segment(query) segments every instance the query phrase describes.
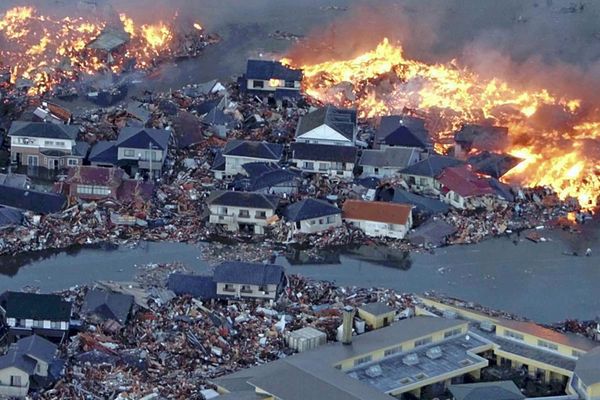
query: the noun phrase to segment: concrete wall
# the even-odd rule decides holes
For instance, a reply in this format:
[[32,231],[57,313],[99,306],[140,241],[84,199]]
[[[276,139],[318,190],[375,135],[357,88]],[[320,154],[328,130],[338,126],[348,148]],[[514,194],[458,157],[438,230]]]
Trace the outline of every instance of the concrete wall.
[[[497,324],[496,327],[496,334],[499,336],[517,341],[528,345],[533,346],[546,351],[551,351],[555,353],[560,354],[564,356],[572,358],[577,358],[573,355],[573,351],[581,353],[586,352],[580,349],[565,345],[554,342],[550,340],[539,338],[533,335],[521,332],[515,329],[507,328]],[[542,346],[538,345],[538,340],[542,340],[554,344],[559,348],[556,350],[552,350]],[[506,336],[507,331],[515,332],[519,334],[523,335],[524,340],[522,341]]]
[[[152,149],[152,155],[148,154],[151,151],[148,149],[137,149],[133,148],[119,147],[117,159],[120,160],[126,159],[127,160],[140,160],[149,161],[151,155],[152,156],[152,160],[159,162],[163,160],[164,155],[162,150]],[[133,154],[129,153],[126,156],[126,152],[133,152]]]
[[365,320],[366,324],[373,329],[378,329],[387,325],[385,322],[387,317],[387,324],[391,324],[394,320],[396,314],[393,310],[385,314],[379,315],[374,315],[365,311],[358,307],[358,315],[361,319]]
[[[416,191],[420,191],[431,190],[438,193],[441,187],[440,183],[435,179],[431,177],[427,177],[414,175],[401,174],[402,177],[412,189]],[[411,183],[411,177],[416,181],[413,183]]]
[[452,206],[459,209],[464,209],[465,207],[466,201],[464,197],[453,191],[449,191],[443,198],[443,201]]

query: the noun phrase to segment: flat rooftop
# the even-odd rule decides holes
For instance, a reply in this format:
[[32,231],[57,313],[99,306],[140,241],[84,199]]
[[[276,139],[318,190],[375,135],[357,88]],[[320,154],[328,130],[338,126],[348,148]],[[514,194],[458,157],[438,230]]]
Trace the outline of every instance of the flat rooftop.
[[[420,347],[406,352],[398,353],[378,361],[365,364],[347,371],[347,376],[358,380],[383,392],[396,391],[419,381],[444,375],[462,369],[475,366],[479,364],[478,368],[482,367],[481,363],[487,364],[487,360],[476,355],[467,354],[472,350],[486,345],[492,346],[492,344],[479,338],[472,334],[467,334],[450,338],[444,341]],[[407,365],[402,361],[408,354],[417,354],[419,361],[416,365]],[[427,351],[438,346],[441,350],[441,357],[434,359],[427,357]],[[369,376],[370,367],[381,368],[381,373],[377,376]]]

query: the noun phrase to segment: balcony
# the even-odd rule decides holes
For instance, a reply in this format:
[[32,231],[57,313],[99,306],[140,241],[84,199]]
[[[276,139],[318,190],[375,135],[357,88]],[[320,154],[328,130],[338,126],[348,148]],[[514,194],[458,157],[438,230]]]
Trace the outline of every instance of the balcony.
[[220,214],[211,214],[211,222],[216,223],[224,223],[222,224],[229,223],[236,223],[238,218],[234,215]]

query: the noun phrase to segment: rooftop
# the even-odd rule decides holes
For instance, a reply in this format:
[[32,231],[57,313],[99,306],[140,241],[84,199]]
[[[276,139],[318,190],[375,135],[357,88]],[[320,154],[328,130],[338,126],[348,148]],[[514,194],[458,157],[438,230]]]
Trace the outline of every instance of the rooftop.
[[382,117],[379,127],[375,134],[375,143],[384,144],[391,146],[412,147],[426,149],[431,149],[433,146],[429,133],[425,126],[425,121],[419,118],[403,115],[397,115],[393,116],[386,116]]
[[251,59],[247,61],[246,75],[248,79],[268,80],[273,79],[278,79],[290,81],[302,81],[302,71],[293,69],[285,66],[280,61],[261,60]]
[[397,168],[405,168],[419,160],[419,152],[416,148],[396,147],[388,147],[380,150],[364,150],[360,159],[359,165],[380,167]]
[[212,299],[217,297],[216,288],[216,284],[212,276],[204,275],[193,275],[178,273],[174,273],[169,276],[167,284],[167,288],[178,295],[190,295],[196,298],[203,299]]
[[360,306],[358,308],[364,311],[373,315],[383,315],[391,312],[395,312],[395,309],[382,302],[371,302],[373,303],[368,303]]
[[342,207],[344,219],[348,219],[361,220],[403,225],[408,222],[412,211],[412,205],[381,202],[374,202],[354,200],[347,200]]
[[512,381],[499,381],[497,382],[486,382],[452,385],[448,388],[456,400],[522,400],[526,398]]
[[305,199],[287,206],[283,212],[283,216],[288,220],[293,222],[339,214],[341,214],[342,210],[326,201],[314,199]]
[[283,145],[258,141],[236,140],[232,140],[228,142],[223,151],[223,156],[238,156],[252,158],[273,160],[277,161],[281,159],[283,151]]
[[0,185],[0,205],[33,212],[40,214],[51,214],[62,210],[66,202],[66,197],[60,194],[42,192]]
[[67,183],[73,183],[90,185],[119,186],[126,175],[122,169],[113,167],[111,168],[91,166],[77,166],[68,169],[68,176],[66,180]]
[[8,136],[21,136],[30,137],[47,138],[71,140],[76,140],[79,130],[79,126],[71,125],[61,125],[52,123],[20,121],[14,121],[11,126],[9,131]]
[[171,133],[167,130],[133,127],[125,127],[120,130],[116,145],[119,147],[125,147],[139,149],[148,149],[150,144],[156,149],[166,150],[170,139]]
[[133,305],[134,296],[117,293],[113,293],[98,289],[94,289],[87,292],[82,307],[82,312],[86,314],[93,314],[98,315],[106,319],[112,319],[122,324],[126,322],[130,311]]
[[265,285],[277,285],[282,282],[284,275],[284,269],[282,266],[273,264],[250,263],[235,261],[227,261],[216,266],[213,278],[215,282],[222,283],[233,283],[264,286]]
[[64,301],[60,296],[51,294],[39,294],[19,292],[8,292],[6,298],[6,303],[2,306],[6,311],[6,318],[42,320],[59,321],[69,321],[71,316],[71,303]]
[[342,109],[331,106],[325,106],[309,113],[301,117],[296,132],[296,138],[323,125],[326,125],[333,129],[349,140],[354,140],[355,133],[357,125],[357,112],[353,109]]
[[452,157],[436,155],[431,155],[423,160],[400,171],[402,174],[419,176],[436,177],[441,173],[444,168],[456,166],[464,164],[464,162]]
[[356,162],[357,150],[354,146],[342,146],[318,144],[300,143],[291,143],[292,158],[295,159],[302,160],[325,161],[333,162],[354,163]]
[[210,196],[206,199],[206,203],[210,205],[216,205],[238,207],[244,207],[276,210],[278,203],[278,198],[258,193],[254,193],[230,191],[213,191]]
[[580,380],[585,384],[589,386],[595,384],[600,383],[600,346],[587,353],[580,357],[577,362],[575,369],[575,373]]
[[494,190],[486,179],[480,177],[474,173],[465,165],[453,167],[447,167],[441,172],[437,178],[442,185],[449,190],[453,191],[464,197],[481,196],[495,194]]

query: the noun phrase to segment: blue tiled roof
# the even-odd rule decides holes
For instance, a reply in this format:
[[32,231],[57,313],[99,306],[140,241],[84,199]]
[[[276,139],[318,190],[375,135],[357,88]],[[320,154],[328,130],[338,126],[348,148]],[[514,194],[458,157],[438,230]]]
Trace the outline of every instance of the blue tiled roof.
[[283,145],[278,144],[256,141],[232,140],[228,142],[223,151],[223,156],[235,156],[273,160],[278,160],[281,158],[283,151]]
[[224,283],[232,283],[254,285],[276,285],[282,282],[284,275],[284,269],[282,266],[273,264],[249,263],[234,261],[228,261],[215,266],[214,277],[215,282]]
[[217,297],[216,284],[212,276],[198,275],[193,275],[178,273],[174,273],[169,276],[167,284],[167,288],[178,295],[190,295],[199,299],[213,299]]
[[294,222],[326,216],[341,214],[342,210],[325,201],[313,199],[307,199],[288,205],[283,212],[283,216],[288,220]]
[[150,143],[157,148],[164,150],[168,148],[171,133],[165,130],[134,127],[123,127],[120,132],[117,141],[117,147],[125,147],[139,149],[148,149]]
[[284,66],[279,61],[257,60],[247,60],[246,77],[249,79],[256,79],[263,80],[278,79],[290,81],[302,81],[302,71],[289,68]]
[[0,207],[0,227],[12,225],[20,225],[23,220],[23,214],[19,211],[15,209],[10,208]]
[[404,204],[411,204],[415,206],[418,212],[430,214],[445,213],[449,210],[449,206],[446,204],[436,199],[415,194],[402,189],[396,188],[391,201],[395,203]]

